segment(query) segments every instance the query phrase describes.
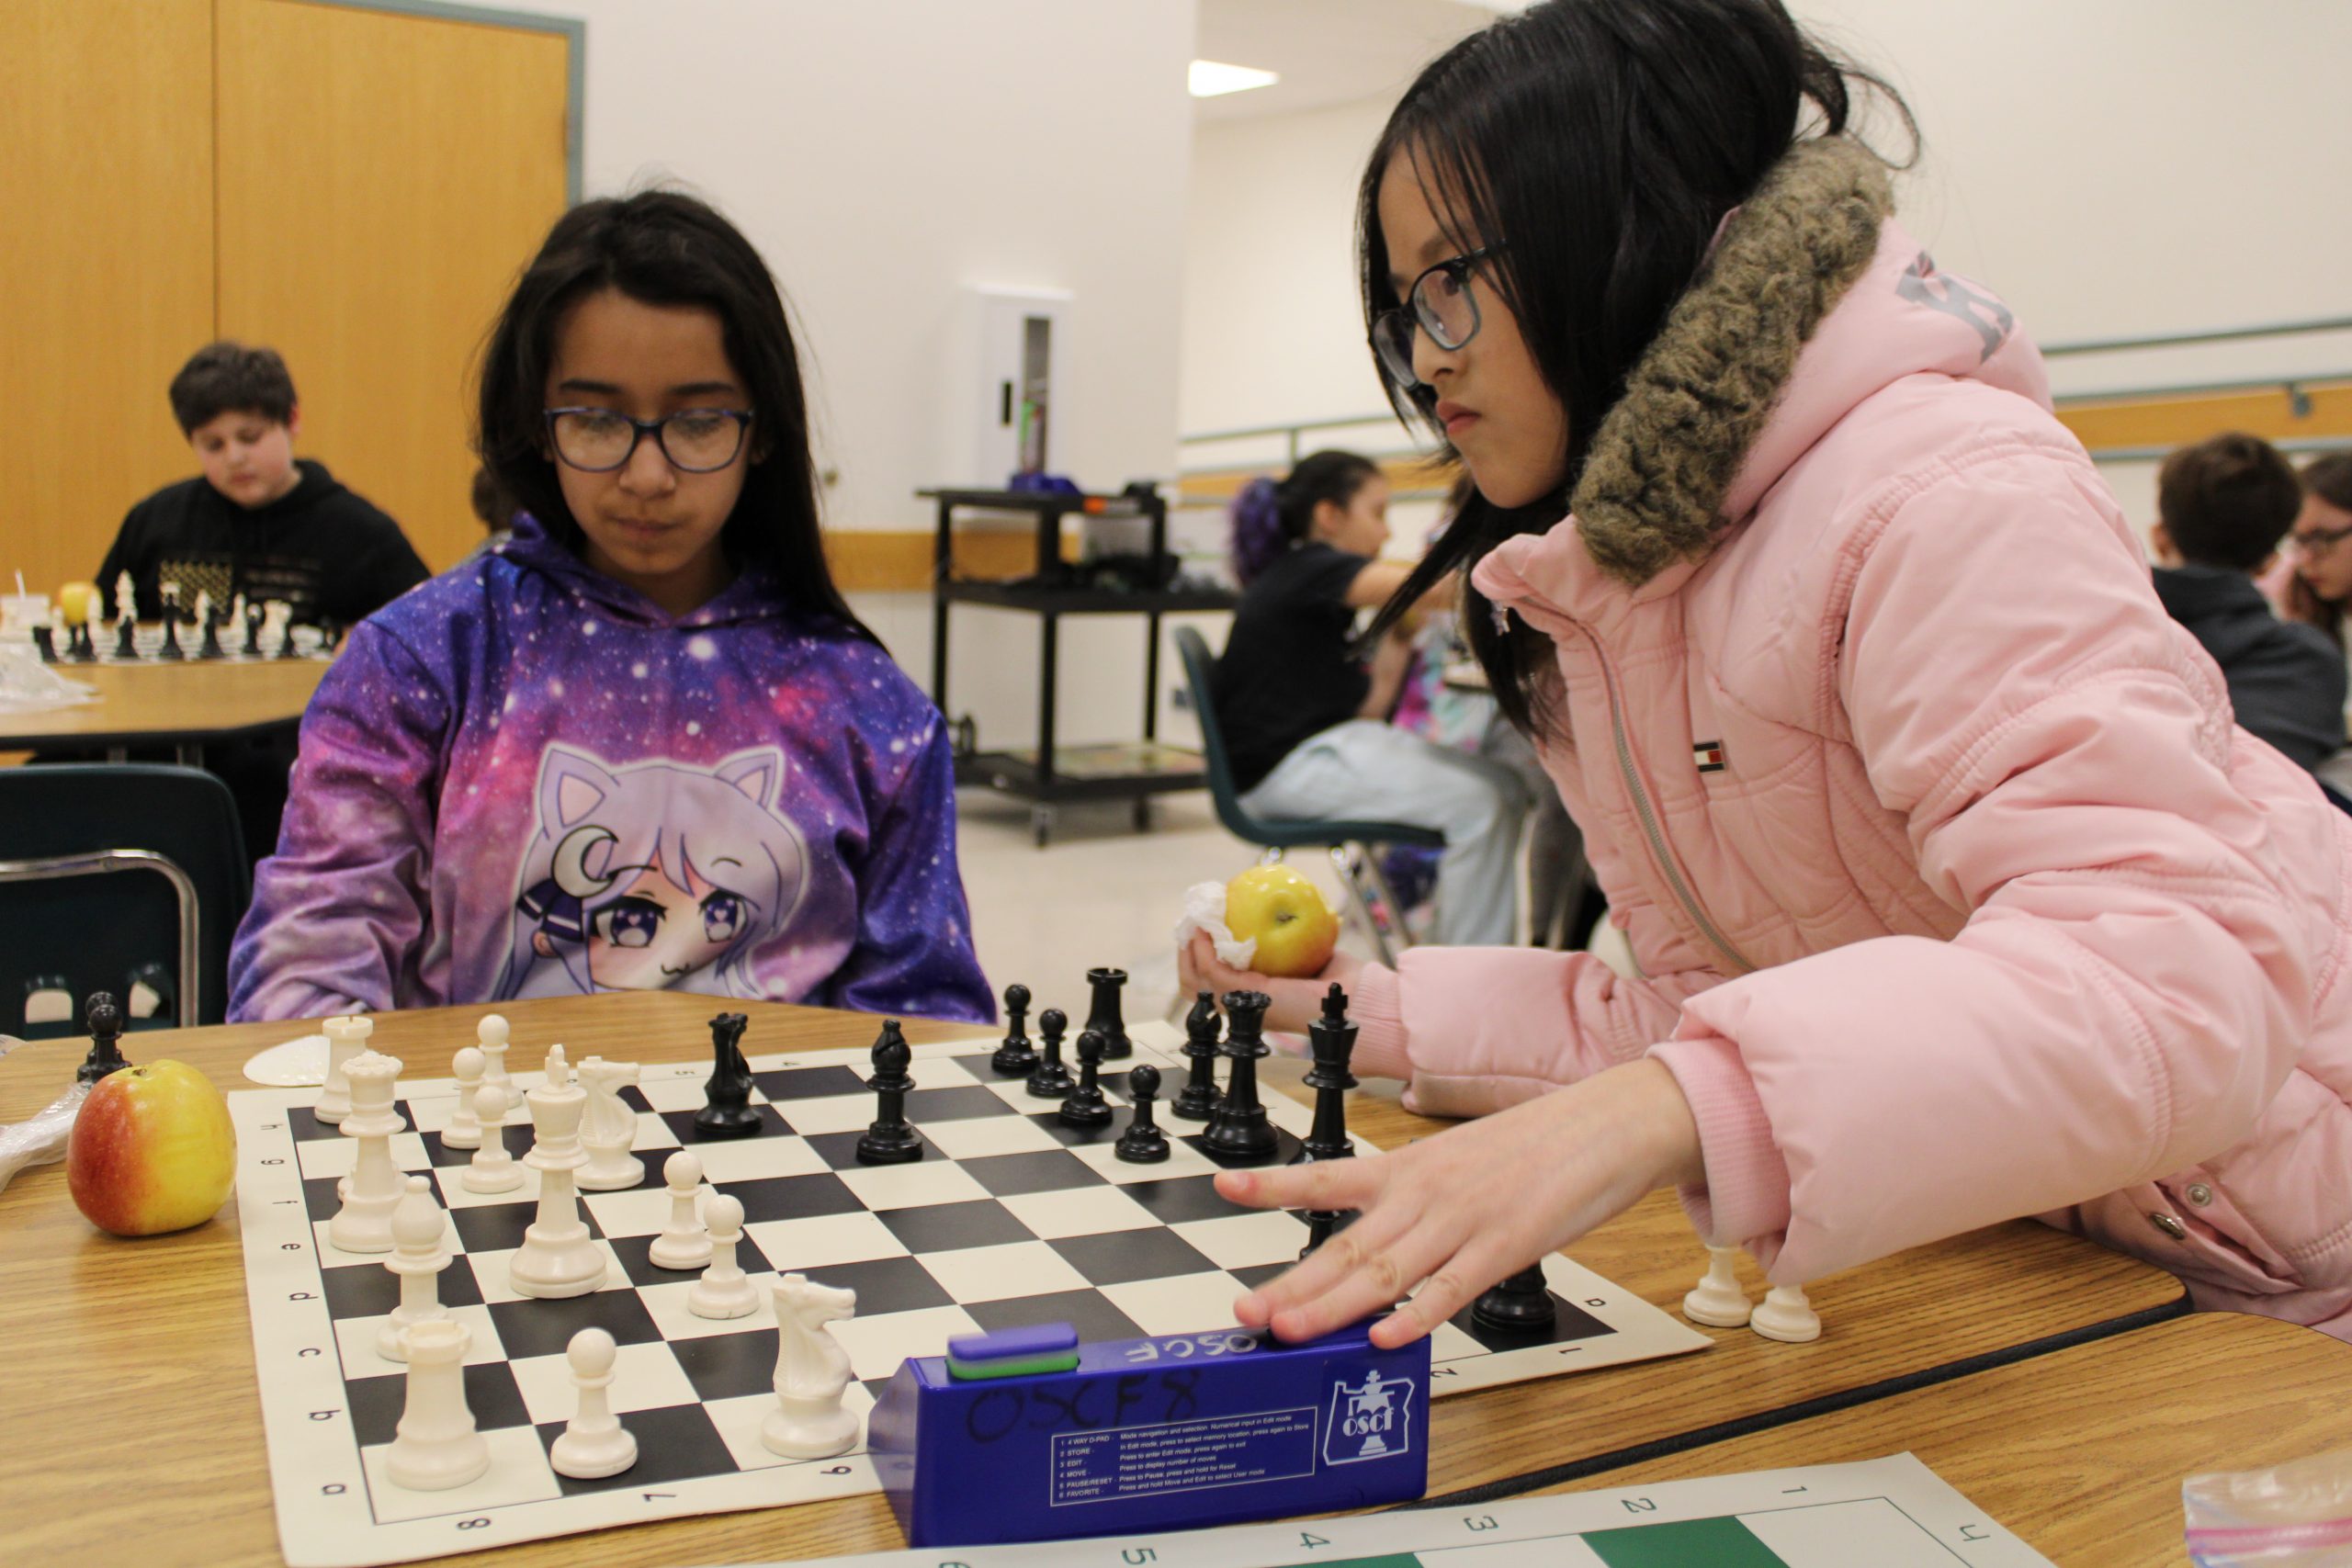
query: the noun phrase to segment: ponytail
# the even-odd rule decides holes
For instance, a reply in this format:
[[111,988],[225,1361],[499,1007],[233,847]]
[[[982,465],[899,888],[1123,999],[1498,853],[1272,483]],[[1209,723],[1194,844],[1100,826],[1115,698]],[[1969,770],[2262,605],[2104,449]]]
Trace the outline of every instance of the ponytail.
[[1379,474],[1377,466],[1361,455],[1328,449],[1303,459],[1281,483],[1262,476],[1252,479],[1238,493],[1228,508],[1232,526],[1230,554],[1237,581],[1245,588],[1309,534],[1317,504],[1327,501],[1345,509],[1366,482]]

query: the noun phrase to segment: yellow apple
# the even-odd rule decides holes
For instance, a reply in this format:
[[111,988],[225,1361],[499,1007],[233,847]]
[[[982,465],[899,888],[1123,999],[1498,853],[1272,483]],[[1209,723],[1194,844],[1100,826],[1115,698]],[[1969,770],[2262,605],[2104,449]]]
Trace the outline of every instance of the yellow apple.
[[131,1236],[162,1234],[200,1224],[219,1211],[233,1182],[236,1139],[222,1093],[199,1071],[183,1063],[166,1059],[115,1071],[95,1085],[76,1117],[66,1151],[69,1188],[75,1204],[93,1224],[115,1235]]
[[1234,877],[1227,887],[1226,923],[1237,939],[1258,941],[1251,966],[1256,972],[1281,977],[1300,977],[1320,973],[1334,953],[1340,924],[1314,884],[1298,872],[1279,863],[1256,866]]

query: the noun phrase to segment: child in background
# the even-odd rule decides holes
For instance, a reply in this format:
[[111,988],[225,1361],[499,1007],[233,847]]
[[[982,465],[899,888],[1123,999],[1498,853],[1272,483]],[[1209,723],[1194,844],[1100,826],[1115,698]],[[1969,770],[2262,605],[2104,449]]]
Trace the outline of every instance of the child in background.
[[2256,579],[2274,563],[2279,540],[2297,518],[2303,494],[2293,469],[2269,444],[2249,434],[2227,434],[2171,453],[2158,471],[2158,521],[2151,531],[2154,585],[2166,611],[2190,631],[2222,670],[2235,722],[2308,769],[2314,769],[2344,746],[2347,671],[2344,651],[2317,628],[2275,616]]
[[166,487],[130,509],[95,580],[109,602],[119,573],[130,572],[141,618],[161,617],[161,582],[176,581],[180,609],[192,614],[200,591],[224,612],[239,592],[256,605],[267,600],[287,601],[296,621],[353,625],[429,576],[395,521],[334,479],[322,463],[292,456],[301,419],[294,387],[281,357],[272,350],[220,341],[197,351],[174,378],[168,392],[174,414],[200,463],[201,475]]
[[2301,470],[2302,502],[2289,536],[2288,559],[2290,566],[2279,611],[2288,618],[2320,628],[2339,650],[2345,648],[2345,604],[2352,595],[2352,453],[2335,453],[2312,459]]
[[[1359,611],[1390,600],[1411,569],[1376,558],[1386,543],[1389,483],[1368,458],[1329,450],[1304,458],[1284,480],[1254,479],[1233,502],[1233,560],[1244,592],[1214,676],[1214,696],[1244,808],[1265,818],[1297,820],[1370,819],[1437,829],[1447,838],[1439,864],[1434,942],[1498,943],[1514,941],[1517,918],[1515,856],[1527,793],[1508,770],[1476,756],[1434,744],[1387,724],[1411,650],[1403,635],[1384,636],[1368,665],[1354,655],[1352,628]],[[1428,596],[1442,604],[1448,592],[1440,586]]]
[[1189,980],[1272,993],[1271,1028],[1302,1029],[1328,982],[1346,985],[1362,1031],[1353,1069],[1408,1079],[1408,1106],[1482,1120],[1374,1157],[1218,1175],[1219,1190],[1250,1204],[1359,1213],[1307,1260],[1239,1301],[1239,1320],[1301,1339],[1415,1297],[1371,1330],[1384,1347],[1424,1335],[1489,1285],[1672,1182],[1707,1242],[1746,1247],[1789,1285],[1995,1222],[2034,1215],[2173,1270],[2199,1304],[2267,1314],[2352,1338],[2352,826],[2301,768],[2233,728],[2215,670],[2156,600],[2138,540],[2080,446],[2053,417],[2041,361],[1997,298],[1940,270],[1895,220],[1884,164],[1849,133],[1859,78],[1804,35],[1776,0],[1545,0],[1455,45],[1408,88],[1369,161],[1359,205],[1367,323],[1399,409],[1439,424],[1482,492],[1397,596],[1466,570],[1464,624],[1504,706],[1529,730],[1586,839],[1639,977],[1580,954],[1432,948],[1299,981],[1233,973],[1203,941],[1182,955]]
[[359,626],[309,707],[285,829],[231,955],[232,1017],[260,1020],[652,987],[981,1021],[993,1017],[957,867],[949,744],[938,716],[834,589],[821,547],[803,387],[781,296],[756,252],[722,217],[689,197],[653,192],[582,205],[560,219],[503,311],[485,355],[477,442],[485,467],[516,507],[513,539]]

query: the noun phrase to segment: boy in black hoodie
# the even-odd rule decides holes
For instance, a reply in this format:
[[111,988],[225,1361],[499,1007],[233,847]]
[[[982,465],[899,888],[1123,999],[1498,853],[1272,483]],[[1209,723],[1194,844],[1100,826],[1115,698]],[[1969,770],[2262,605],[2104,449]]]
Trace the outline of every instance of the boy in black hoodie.
[[2158,472],[2158,522],[2151,531],[2155,587],[2168,613],[2196,637],[2222,670],[2237,724],[2309,770],[2344,747],[2347,674],[2346,656],[2315,626],[2278,619],[2256,581],[2269,566],[2301,505],[2301,486],[2286,459],[2267,443],[2247,434],[2226,434],[2171,453]]
[[109,602],[119,573],[130,572],[141,619],[162,615],[161,583],[177,582],[179,606],[190,610],[203,591],[222,612],[240,592],[254,604],[284,599],[299,623],[352,625],[430,575],[393,520],[334,479],[321,462],[295,459],[290,447],[300,424],[294,387],[278,354],[223,341],[199,349],[175,376],[168,391],[174,413],[201,464],[202,475],[166,487],[130,509],[96,581]]

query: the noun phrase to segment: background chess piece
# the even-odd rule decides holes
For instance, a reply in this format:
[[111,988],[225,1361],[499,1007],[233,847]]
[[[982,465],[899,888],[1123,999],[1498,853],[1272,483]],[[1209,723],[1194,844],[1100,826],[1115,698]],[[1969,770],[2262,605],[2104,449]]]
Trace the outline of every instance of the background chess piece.
[[1121,1060],[1133,1055],[1133,1045],[1124,1027],[1121,1005],[1121,991],[1129,977],[1124,970],[1102,966],[1089,971],[1087,976],[1091,991],[1091,1009],[1084,1029],[1102,1035],[1105,1060]]
[[93,1085],[102,1078],[130,1065],[120,1054],[118,1042],[124,1030],[124,1018],[114,996],[107,991],[93,992],[85,1001],[85,1022],[93,1043],[88,1055],[76,1071],[76,1082]]
[[706,1106],[695,1112],[693,1123],[699,1136],[706,1139],[729,1139],[758,1135],[763,1126],[759,1114],[748,1102],[755,1083],[739,1044],[749,1021],[746,1013],[726,1011],[709,1021],[714,1052],[714,1072],[706,1085]]

